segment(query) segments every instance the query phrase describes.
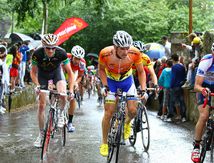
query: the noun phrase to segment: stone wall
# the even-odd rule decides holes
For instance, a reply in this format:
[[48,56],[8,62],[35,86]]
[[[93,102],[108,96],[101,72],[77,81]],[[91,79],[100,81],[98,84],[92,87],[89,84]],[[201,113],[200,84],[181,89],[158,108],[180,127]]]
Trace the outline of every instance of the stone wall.
[[[34,87],[33,86],[29,86],[24,89],[19,91],[18,91],[11,96],[12,98],[11,112],[22,110],[23,110],[23,107],[25,107],[29,105],[30,104],[34,104],[35,102],[36,96],[34,91]],[[7,108],[8,106],[8,96],[6,96],[6,100],[5,100]]]

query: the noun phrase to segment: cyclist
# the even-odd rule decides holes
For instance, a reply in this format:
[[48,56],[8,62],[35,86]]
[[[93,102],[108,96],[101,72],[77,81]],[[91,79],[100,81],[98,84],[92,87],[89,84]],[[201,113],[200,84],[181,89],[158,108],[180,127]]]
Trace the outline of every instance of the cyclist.
[[[110,121],[113,114],[115,110],[115,98],[114,94],[119,87],[122,91],[126,92],[131,95],[136,95],[137,93],[136,88],[133,81],[132,70],[132,65],[135,64],[138,72],[138,76],[141,88],[144,92],[146,88],[146,78],[142,62],[141,55],[140,51],[136,48],[132,46],[132,38],[127,32],[123,31],[117,31],[113,38],[113,45],[105,48],[101,50],[99,57],[99,73],[101,81],[104,86],[102,90],[103,94],[107,97],[105,99],[104,110],[105,108],[104,116],[102,122],[102,143],[100,147],[100,153],[103,157],[108,155],[108,151],[107,136],[110,125]],[[129,139],[131,128],[130,121],[135,117],[137,113],[136,106],[136,98],[130,98],[127,102],[128,113],[125,121],[124,130],[125,134],[124,135],[125,139]]]
[[[69,96],[70,100],[73,96],[74,75],[69,65],[69,60],[65,51],[61,48],[57,46],[58,38],[58,36],[53,34],[46,34],[42,39],[42,47],[38,49],[33,53],[32,58],[32,65],[31,76],[32,80],[36,85],[35,91],[39,94],[39,101],[38,110],[37,114],[38,118],[40,132],[39,135],[34,143],[35,148],[36,147],[41,147],[42,145],[42,141],[44,134],[44,124],[45,114],[46,98],[46,94],[38,91],[41,89],[48,89],[48,84],[50,80],[53,80],[53,84],[57,87],[56,88],[59,93],[66,93],[66,83],[61,66],[61,63],[63,63],[63,68],[67,71],[69,80],[69,92],[70,92]],[[64,123],[64,115],[63,111],[65,103],[65,97],[62,97],[63,103],[61,110],[61,114],[59,114],[58,124],[58,127],[63,127]]]
[[[75,74],[75,80],[74,89],[80,89],[80,91],[82,87],[80,85],[81,82],[83,77],[85,68],[86,66],[86,62],[84,58],[85,52],[85,51],[81,46],[77,45],[71,49],[70,64],[70,66],[73,71]],[[75,99],[72,99],[70,102],[70,107],[68,111],[69,116],[68,125],[68,132],[73,132],[75,131],[75,127],[72,124],[74,112],[76,106],[76,102]]]
[[[150,56],[148,56],[142,52],[146,51],[145,50],[143,43],[140,41],[134,41],[133,44],[133,46],[139,49],[140,50],[143,64],[144,67],[147,67],[151,77],[152,83],[153,81],[154,87],[158,88],[156,87],[158,87],[158,82],[157,77],[154,70],[153,65],[149,57]],[[137,86],[138,85],[139,85],[137,81],[138,80],[135,80],[136,88]],[[136,73],[134,77],[137,77],[137,75]]]
[[211,51],[212,49],[212,54],[208,54],[203,57],[200,62],[198,68],[196,76],[194,89],[198,92],[197,96],[198,102],[199,118],[197,123],[195,127],[195,133],[193,146],[194,146],[192,153],[191,158],[193,162],[200,162],[200,144],[204,129],[209,116],[209,108],[211,104],[211,99],[209,99],[208,104],[203,109],[204,98],[208,96],[209,93],[214,91],[214,42],[212,45]]

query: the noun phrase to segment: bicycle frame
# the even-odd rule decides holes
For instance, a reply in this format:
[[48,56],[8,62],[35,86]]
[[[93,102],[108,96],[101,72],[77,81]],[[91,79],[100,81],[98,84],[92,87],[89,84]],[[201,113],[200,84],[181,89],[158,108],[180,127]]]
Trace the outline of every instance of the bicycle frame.
[[[41,92],[48,93],[49,93],[49,107],[47,119],[45,127],[44,135],[44,139],[42,145],[41,159],[43,160],[44,156],[45,156],[47,151],[48,151],[48,148],[51,136],[52,138],[54,137],[54,133],[57,131],[58,127],[57,126],[58,120],[58,116],[59,106],[58,108],[59,101],[59,97],[61,96],[65,96],[65,94],[58,93],[57,91],[53,90],[49,91],[45,90],[41,90]],[[62,133],[63,138],[62,136],[63,142],[62,140],[63,147],[65,144],[66,136],[65,132],[66,128],[66,125],[64,125]]]
[[117,103],[116,112],[113,116],[111,120],[111,126],[108,135],[109,153],[108,157],[107,158],[107,162],[110,162],[113,156],[115,146],[117,148],[116,155],[116,163],[118,162],[118,158],[120,145],[125,145],[124,132],[124,126],[126,111],[126,102],[128,97],[134,97],[133,95],[131,96],[127,95],[127,93],[126,92],[122,92],[118,90],[116,94],[115,93]]

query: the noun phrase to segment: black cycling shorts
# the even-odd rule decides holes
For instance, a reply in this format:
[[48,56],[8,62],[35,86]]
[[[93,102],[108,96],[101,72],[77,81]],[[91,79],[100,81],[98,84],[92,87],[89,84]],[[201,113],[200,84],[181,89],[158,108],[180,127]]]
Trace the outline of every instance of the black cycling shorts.
[[41,89],[48,89],[48,82],[49,80],[53,80],[54,85],[56,85],[57,82],[61,80],[65,80],[65,77],[61,67],[60,65],[59,67],[51,72],[43,71],[40,69],[38,69],[38,79]]

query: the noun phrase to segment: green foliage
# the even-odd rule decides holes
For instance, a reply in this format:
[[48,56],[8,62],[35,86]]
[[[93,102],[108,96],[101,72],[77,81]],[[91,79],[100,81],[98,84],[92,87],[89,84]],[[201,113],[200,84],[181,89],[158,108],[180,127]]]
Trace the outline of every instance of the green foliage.
[[[69,18],[74,16],[83,18],[90,26],[75,34],[61,46],[69,51],[76,44],[83,46],[86,50],[86,52],[93,52],[97,53],[104,47],[112,44],[112,37],[117,30],[125,30],[132,35],[134,40],[140,40],[144,42],[158,42],[163,35],[170,35],[171,32],[178,31],[187,32],[189,24],[189,0],[112,0],[48,0],[49,6],[48,32],[54,32],[66,18]],[[8,13],[14,10],[18,15],[17,21],[21,22],[20,26],[16,27],[16,31],[36,32],[41,31],[42,21],[42,0],[8,0],[11,9],[8,9]],[[213,27],[214,12],[213,14],[214,1],[210,0],[193,0],[193,31],[204,31]],[[0,13],[5,9],[0,6]]]

